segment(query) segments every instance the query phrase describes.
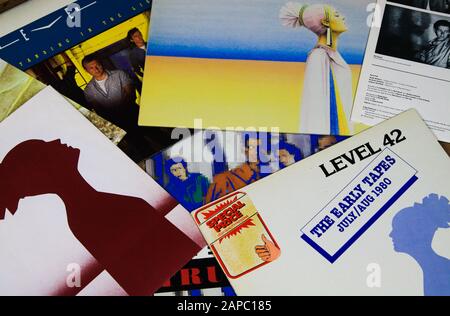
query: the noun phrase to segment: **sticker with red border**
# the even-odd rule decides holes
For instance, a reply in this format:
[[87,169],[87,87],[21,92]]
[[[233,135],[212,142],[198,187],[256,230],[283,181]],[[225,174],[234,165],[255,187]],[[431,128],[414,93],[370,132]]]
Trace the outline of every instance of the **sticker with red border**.
[[207,205],[194,212],[193,216],[197,224],[211,249],[228,278],[236,279],[277,259],[281,254],[280,248],[258,212],[255,206],[247,194],[242,192],[236,192]]

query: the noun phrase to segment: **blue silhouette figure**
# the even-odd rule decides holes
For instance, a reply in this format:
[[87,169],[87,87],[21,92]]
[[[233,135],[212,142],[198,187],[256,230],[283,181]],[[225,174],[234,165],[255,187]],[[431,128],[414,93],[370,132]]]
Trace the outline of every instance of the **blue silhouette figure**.
[[393,219],[392,225],[393,229],[389,236],[392,238],[395,252],[405,253],[411,256],[420,266],[423,272],[424,290],[424,295],[431,296],[446,296],[450,295],[450,260],[435,253],[432,247],[432,241],[436,231],[440,228],[449,228],[450,216],[450,207],[449,200],[445,197],[440,197],[436,194],[431,194],[423,199],[422,204],[416,203],[411,207],[406,208],[398,212]]

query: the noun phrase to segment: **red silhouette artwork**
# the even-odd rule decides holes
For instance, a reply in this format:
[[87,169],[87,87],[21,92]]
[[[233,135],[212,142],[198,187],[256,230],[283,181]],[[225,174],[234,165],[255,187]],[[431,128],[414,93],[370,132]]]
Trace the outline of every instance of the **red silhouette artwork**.
[[57,194],[64,202],[67,214],[68,224],[73,234],[102,266],[121,286],[129,295],[151,295],[200,250],[199,246],[144,200],[139,198],[97,191],[85,180],[78,170],[80,150],[61,144],[60,140],[48,142],[40,140],[29,140],[19,144],[9,152],[0,165],[0,220],[4,219],[6,208],[12,215],[16,213],[20,199],[50,193]]

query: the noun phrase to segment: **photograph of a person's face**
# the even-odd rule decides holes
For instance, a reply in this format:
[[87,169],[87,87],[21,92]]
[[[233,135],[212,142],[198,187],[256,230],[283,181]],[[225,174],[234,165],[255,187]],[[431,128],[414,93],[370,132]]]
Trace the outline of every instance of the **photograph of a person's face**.
[[448,0],[388,0],[388,1],[400,4],[428,10],[445,13],[450,13],[450,1]]

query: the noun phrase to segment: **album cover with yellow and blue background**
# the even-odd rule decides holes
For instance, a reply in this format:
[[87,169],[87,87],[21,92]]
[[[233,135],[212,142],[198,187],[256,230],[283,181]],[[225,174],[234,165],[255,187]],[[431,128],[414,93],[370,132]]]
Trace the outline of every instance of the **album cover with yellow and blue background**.
[[139,123],[148,126],[180,126],[193,127],[194,119],[202,119],[204,126],[221,129],[229,127],[278,127],[282,133],[298,133],[350,135],[362,130],[365,126],[352,124],[350,120],[353,98],[357,84],[374,9],[372,1],[327,0],[305,3],[282,0],[232,0],[194,0],[187,3],[181,0],[154,1],[152,12],[152,20]]

